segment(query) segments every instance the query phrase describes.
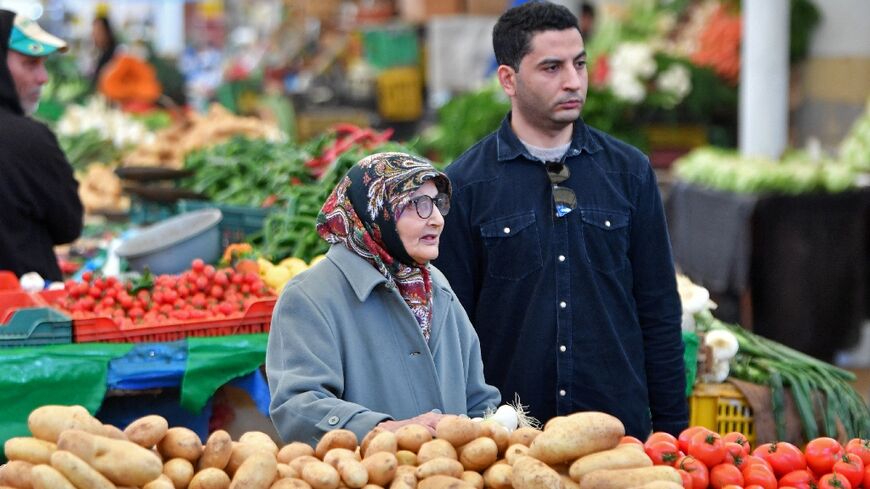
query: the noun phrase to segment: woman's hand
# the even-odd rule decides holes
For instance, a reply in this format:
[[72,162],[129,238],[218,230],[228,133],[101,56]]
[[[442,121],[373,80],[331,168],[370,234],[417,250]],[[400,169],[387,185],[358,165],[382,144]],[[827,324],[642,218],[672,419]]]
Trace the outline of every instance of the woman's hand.
[[394,432],[403,426],[411,424],[419,424],[427,428],[434,437],[435,433],[435,427],[444,415],[436,412],[427,412],[412,418],[394,421],[390,420],[382,422],[375,427]]

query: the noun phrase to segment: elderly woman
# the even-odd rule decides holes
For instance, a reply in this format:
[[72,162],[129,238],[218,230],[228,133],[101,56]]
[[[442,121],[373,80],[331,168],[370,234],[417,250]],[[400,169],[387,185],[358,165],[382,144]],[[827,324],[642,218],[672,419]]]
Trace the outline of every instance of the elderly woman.
[[274,311],[266,358],[266,371],[271,393],[271,418],[282,440],[315,443],[328,430],[342,428],[354,431],[359,439],[376,426],[391,431],[411,422],[434,428],[443,413],[481,416],[485,409],[497,406],[501,396],[495,388],[485,383],[478,339],[467,316],[444,276],[428,263],[438,256],[439,238],[449,206],[451,189],[447,176],[433,168],[429,162],[403,153],[380,153],[359,161],[334,189],[317,218],[317,233],[332,245],[325,258],[287,284]]

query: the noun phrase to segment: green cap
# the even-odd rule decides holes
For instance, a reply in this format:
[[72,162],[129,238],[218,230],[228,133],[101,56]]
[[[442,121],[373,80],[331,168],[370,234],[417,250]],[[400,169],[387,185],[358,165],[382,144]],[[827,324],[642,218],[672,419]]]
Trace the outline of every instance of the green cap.
[[57,37],[50,34],[45,31],[33,20],[18,13],[15,17],[9,41],[9,48],[24,55],[37,57],[48,55],[56,51],[64,52],[67,48],[66,42]]

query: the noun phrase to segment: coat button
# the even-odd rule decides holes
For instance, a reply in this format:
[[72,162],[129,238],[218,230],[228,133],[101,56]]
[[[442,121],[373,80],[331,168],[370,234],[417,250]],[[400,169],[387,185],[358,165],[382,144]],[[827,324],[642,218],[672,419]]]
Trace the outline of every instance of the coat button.
[[608,220],[606,220],[604,224],[605,224],[606,227],[611,227],[611,222]]
[[561,345],[559,348],[560,352],[565,352],[567,351],[567,347],[565,345]]
[[340,420],[341,419],[337,416],[331,416],[328,420],[328,424],[333,426],[337,424]]
[[559,255],[558,259],[560,262],[564,262],[566,259],[567,258],[563,255]]
[[511,230],[509,227],[505,227],[503,230],[504,234],[510,234]]
[[559,395],[563,397],[566,396],[566,391],[563,389],[559,391]]
[[564,309],[565,308],[567,307],[567,303],[564,301],[563,301],[559,303],[560,308]]

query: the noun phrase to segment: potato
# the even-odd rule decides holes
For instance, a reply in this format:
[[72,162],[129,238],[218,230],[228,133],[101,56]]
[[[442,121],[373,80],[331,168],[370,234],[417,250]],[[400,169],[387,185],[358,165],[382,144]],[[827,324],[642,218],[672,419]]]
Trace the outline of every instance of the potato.
[[417,453],[420,447],[425,443],[432,440],[433,436],[425,426],[418,424],[410,424],[400,427],[395,433],[397,441],[397,446],[399,450],[406,450]]
[[527,427],[521,427],[511,433],[509,440],[509,445],[520,444],[527,446],[530,446],[533,440],[543,432],[535,428]]
[[405,465],[404,466],[400,465],[397,470],[389,486],[390,489],[415,489],[417,485],[417,478],[415,474],[415,469],[413,466]]
[[528,456],[529,449],[526,445],[520,444],[514,444],[507,449],[505,453],[505,460],[509,465],[513,465],[517,458],[521,456]]
[[72,483],[78,488],[101,489],[116,489],[116,486],[104,476],[79,457],[70,452],[63,450],[57,450],[52,454],[50,459],[51,465],[68,479]]
[[232,454],[233,448],[231,436],[224,430],[215,430],[208,438],[204,447],[201,455],[197,463],[197,470],[201,471],[207,468],[215,468],[223,470],[227,465]]
[[388,452],[394,454],[397,452],[397,437],[393,432],[387,431],[383,431],[372,438],[364,453],[364,458],[378,452]]
[[596,412],[579,412],[566,417],[536,437],[530,446],[529,455],[550,465],[569,462],[588,454],[616,447],[622,437],[625,433],[623,425],[619,419],[606,413]]
[[48,465],[42,464],[38,464],[33,466],[31,473],[32,484],[34,489],[78,489],[56,469]]
[[365,466],[359,461],[351,457],[346,457],[338,460],[336,467],[342,481],[347,487],[357,489],[365,486],[368,482],[368,472]]
[[652,460],[641,450],[624,444],[619,445],[615,448],[594,453],[581,457],[571,464],[569,471],[570,478],[579,483],[583,476],[595,470],[604,469],[616,469],[627,468],[648,467],[653,465]]
[[188,489],[228,489],[231,482],[229,477],[223,470],[212,467],[201,469],[196,473],[191,480],[188,486]]
[[299,442],[293,442],[282,447],[279,451],[277,457],[278,462],[287,464],[294,458],[304,455],[314,456],[314,448],[305,443]]
[[124,440],[128,440],[127,436],[124,433],[121,429],[113,425],[109,424],[104,424],[102,436],[115,439]]
[[368,472],[369,478],[369,483],[378,485],[385,486],[391,481],[394,476],[398,466],[398,462],[394,454],[387,452],[378,452],[368,457],[363,459],[362,462]]
[[194,466],[189,460],[182,458],[174,458],[164,463],[163,474],[169,478],[175,487],[177,489],[187,488],[194,475]]
[[176,487],[170,478],[166,474],[162,474],[158,478],[144,485],[142,489],[175,489]]
[[473,471],[469,471],[465,470],[460,478],[460,479],[468,483],[473,486],[477,489],[484,489],[485,482],[483,477],[480,473]]
[[461,463],[457,460],[445,457],[440,457],[428,461],[420,465],[416,469],[416,477],[421,480],[434,475],[445,475],[457,478],[460,478],[465,469]]
[[16,460],[12,460],[0,466],[0,484],[20,489],[32,489],[31,471],[33,464],[24,461]]
[[402,466],[402,465],[415,466],[417,465],[417,454],[411,451],[407,450],[400,450],[396,452],[396,457],[399,465]]
[[28,462],[32,464],[49,464],[51,455],[57,448],[55,443],[42,439],[31,437],[14,437],[7,440],[4,445],[5,455],[10,460],[18,460]]
[[238,441],[242,443],[248,443],[258,445],[277,456],[279,449],[277,445],[271,437],[265,433],[258,431],[249,431],[241,435]]
[[259,450],[247,458],[236,471],[229,486],[230,489],[267,489],[272,485],[276,478],[277,474],[277,462],[275,456],[263,450]]
[[27,424],[33,437],[56,443],[61,432],[67,429],[78,429],[94,434],[104,434],[103,424],[89,413],[87,409],[79,405],[68,406],[54,405],[46,405],[34,409],[28,417]]
[[343,429],[338,429],[327,432],[320,440],[315,447],[315,456],[321,460],[327,451],[333,448],[345,448],[351,450],[355,450],[358,444],[356,435],[352,431]]
[[423,444],[420,448],[417,454],[417,459],[418,465],[426,462],[432,459],[440,457],[445,457],[458,460],[458,456],[455,448],[449,441],[438,439],[434,439]]
[[300,478],[301,474],[291,467],[290,465],[281,463],[279,462],[277,465],[278,474],[277,479],[285,478]]
[[561,487],[561,477],[556,471],[539,460],[532,457],[524,456],[517,459],[513,465],[511,479],[512,484],[515,489],[549,489]]
[[662,465],[649,467],[622,469],[600,469],[587,474],[580,480],[580,489],[621,489],[629,487],[640,486],[653,481],[670,481],[681,484],[682,479],[676,469],[669,466]]
[[135,486],[141,486],[155,479],[161,475],[163,466],[161,460],[151,451],[132,442],[123,440],[115,440],[78,430],[66,430],[59,436],[57,449],[70,451],[101,473],[116,485]]
[[294,459],[290,461],[289,466],[301,475],[304,468],[307,464],[319,461],[316,457],[312,456],[303,455]]
[[239,442],[232,442],[232,449],[229,461],[228,461],[224,470],[232,477],[245,460],[255,453],[270,453],[262,448],[258,445],[241,443]]
[[345,458],[350,458],[359,461],[360,458],[357,452],[344,448],[333,448],[326,453],[323,458],[324,462],[329,464],[336,468],[339,461]]
[[481,431],[481,436],[485,436],[491,438],[496,444],[498,448],[498,454],[503,455],[506,450],[510,445],[510,433],[504,426],[493,420],[486,420],[480,423]]
[[124,433],[128,440],[146,448],[150,448],[154,446],[163,439],[169,429],[168,422],[164,417],[157,415],[148,415],[133,421],[124,429]]
[[301,473],[302,479],[310,485],[314,489],[336,489],[339,485],[341,479],[337,470],[327,463],[319,461],[312,461],[304,466]]
[[473,440],[458,449],[459,460],[466,470],[480,471],[484,470],[495,462],[498,457],[498,447],[493,439],[488,437],[483,436]]
[[484,483],[486,488],[493,489],[512,489],[511,481],[513,469],[511,465],[505,464],[495,464],[488,468],[483,474]]
[[302,479],[296,478],[284,478],[278,480],[272,485],[270,489],[312,489],[310,485]]
[[460,479],[442,475],[434,475],[434,476],[424,479],[418,482],[417,489],[474,489],[474,486]]
[[439,420],[436,426],[436,438],[445,440],[449,442],[455,447],[459,447],[473,440],[478,437],[481,429],[479,424],[466,417],[451,415],[446,415]]
[[203,452],[203,447],[202,442],[198,435],[193,431],[184,427],[174,427],[167,430],[162,439],[158,442],[157,446],[158,450],[165,459],[178,458],[183,458],[193,463],[199,459]]
[[579,483],[570,478],[568,475],[560,474],[560,476],[562,483],[562,489],[580,489]]

